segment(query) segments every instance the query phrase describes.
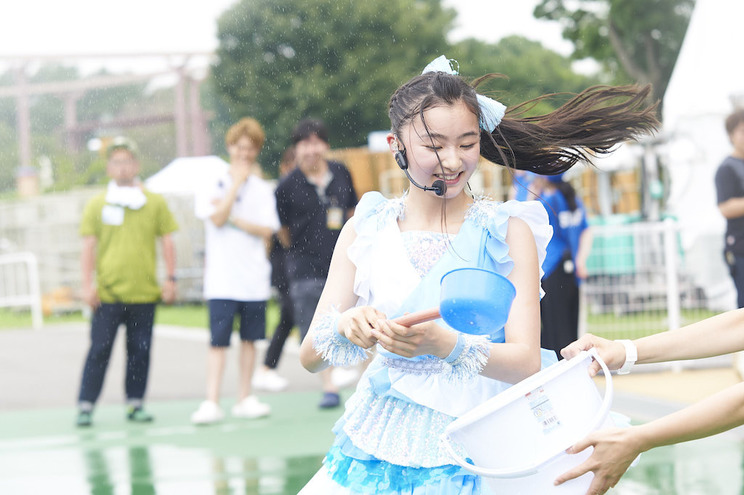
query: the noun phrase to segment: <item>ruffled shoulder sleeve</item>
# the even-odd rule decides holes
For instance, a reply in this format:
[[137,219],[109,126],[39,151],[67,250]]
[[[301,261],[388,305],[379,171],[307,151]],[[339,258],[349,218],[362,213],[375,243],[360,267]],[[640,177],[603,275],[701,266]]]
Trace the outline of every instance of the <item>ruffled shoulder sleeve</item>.
[[[519,201],[511,200],[503,203],[485,199],[477,199],[468,213],[468,218],[482,228],[487,230],[488,236],[485,245],[486,254],[500,267],[499,273],[505,276],[513,269],[513,262],[508,254],[509,248],[505,240],[508,228],[508,221],[510,217],[516,217],[525,221],[532,231],[536,244],[541,280],[543,275],[542,265],[546,255],[547,246],[552,236],[553,230],[549,223],[549,217],[543,205],[538,201]],[[541,287],[541,297],[544,295]]]
[[387,199],[381,193],[374,191],[364,194],[357,205],[354,214],[354,226],[356,234],[356,238],[347,251],[348,258],[356,266],[356,272],[354,284],[354,292],[360,298],[359,305],[366,305],[369,300],[370,271],[373,265],[370,261],[379,233],[397,222],[398,217],[403,213],[403,198]]
[[403,198],[389,199],[385,198],[381,193],[374,191],[364,194],[356,206],[354,215],[356,235],[365,234],[372,234],[383,227],[387,222],[396,221],[402,212],[403,206]]

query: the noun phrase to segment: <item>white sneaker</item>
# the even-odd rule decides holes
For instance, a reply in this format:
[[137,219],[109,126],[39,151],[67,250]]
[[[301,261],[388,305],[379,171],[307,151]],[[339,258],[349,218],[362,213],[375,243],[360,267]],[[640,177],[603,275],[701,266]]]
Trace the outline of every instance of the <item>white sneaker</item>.
[[358,380],[360,375],[357,369],[351,369],[335,367],[331,370],[331,378],[332,382],[336,387],[340,389],[348,387],[354,385]]
[[208,400],[201,403],[198,409],[191,416],[191,422],[195,424],[210,424],[220,421],[225,417],[219,405],[214,402]]
[[270,369],[271,370],[256,370],[252,380],[253,387],[257,389],[275,392],[283,390],[288,387],[288,380],[282,377],[275,371]]
[[255,395],[252,395],[247,397],[237,404],[232,409],[232,415],[235,417],[252,419],[266,416],[271,412],[271,407],[267,404],[260,402]]

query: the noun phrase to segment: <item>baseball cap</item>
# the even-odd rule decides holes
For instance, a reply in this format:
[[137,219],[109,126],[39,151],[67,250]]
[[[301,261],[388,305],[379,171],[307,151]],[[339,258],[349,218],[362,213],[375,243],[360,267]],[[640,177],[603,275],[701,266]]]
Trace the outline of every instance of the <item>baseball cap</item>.
[[106,150],[106,156],[108,160],[114,152],[121,150],[129,151],[135,158],[138,154],[138,149],[136,143],[130,139],[125,137],[120,136],[114,138],[108,146]]

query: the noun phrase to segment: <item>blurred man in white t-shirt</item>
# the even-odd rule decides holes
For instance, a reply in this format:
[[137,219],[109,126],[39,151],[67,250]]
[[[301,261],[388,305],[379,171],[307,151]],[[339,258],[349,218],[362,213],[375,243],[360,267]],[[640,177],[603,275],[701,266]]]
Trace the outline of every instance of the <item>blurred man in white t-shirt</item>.
[[220,390],[225,366],[226,352],[230,342],[235,316],[239,316],[240,348],[240,385],[238,399],[232,410],[233,417],[256,418],[270,414],[270,405],[260,402],[252,392],[251,385],[255,361],[255,341],[265,338],[266,316],[266,304],[271,295],[270,279],[271,269],[267,249],[271,236],[280,228],[272,186],[253,172],[258,168],[256,160],[265,140],[264,131],[255,119],[244,118],[230,128],[225,136],[230,163],[227,173],[212,184],[206,184],[196,200],[196,215],[205,221],[206,246],[204,284],[204,297],[208,301],[211,337],[207,363],[207,398],[191,416],[192,423],[207,424],[221,420],[224,416],[219,403]]

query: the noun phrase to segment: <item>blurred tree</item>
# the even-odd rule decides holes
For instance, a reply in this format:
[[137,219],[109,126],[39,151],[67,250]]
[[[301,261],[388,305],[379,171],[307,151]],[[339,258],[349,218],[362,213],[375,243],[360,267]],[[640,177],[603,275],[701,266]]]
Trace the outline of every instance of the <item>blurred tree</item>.
[[[18,162],[18,141],[15,127],[16,123],[15,110],[15,103],[13,99],[9,98],[0,98],[0,192],[8,191],[15,187],[15,175]],[[8,86],[14,83],[13,75],[9,70],[7,72],[0,74],[0,87]]]
[[[32,135],[45,134],[52,134],[62,128],[64,121],[64,102],[58,95],[50,94],[42,94],[30,97],[31,113],[31,129]],[[72,81],[80,79],[77,68],[57,65],[43,65],[27,79],[29,84]],[[35,155],[37,153],[36,142],[32,140]]]
[[[544,47],[538,42],[532,41],[520,36],[509,36],[492,45],[472,38],[455,44],[451,52],[453,57],[459,61],[462,75],[473,79],[492,72],[505,76],[482,83],[479,87],[479,91],[489,94],[508,106],[512,106],[546,94],[564,93],[575,94],[588,87],[600,83],[597,77],[578,74],[572,70],[570,59]],[[557,97],[543,100],[534,107],[529,114],[537,114],[550,112],[569,97],[569,95],[555,95]]]
[[[84,92],[76,102],[77,122],[97,122],[98,126],[93,127],[81,137],[83,144],[96,137],[110,137],[121,134],[129,136],[137,142],[141,152],[142,174],[145,178],[155,172],[170,161],[175,154],[174,124],[170,123],[126,128],[106,126],[113,118],[138,117],[158,112],[165,114],[173,111],[173,88],[165,88],[148,92],[146,83],[129,85],[95,89]],[[34,95],[30,100],[32,143],[32,164],[36,164],[43,155],[52,161],[55,182],[53,190],[62,190],[79,185],[99,183],[106,180],[105,163],[100,154],[91,152],[85,147],[78,152],[68,149],[64,129],[64,101],[59,95],[53,94]],[[19,156],[16,123],[16,103],[14,98],[0,98],[0,192],[14,189],[16,172],[19,165]],[[28,77],[29,84],[70,81],[83,79],[75,67],[49,65],[42,66]],[[0,86],[9,86],[16,83],[12,71],[0,75]],[[95,77],[109,75],[105,70],[90,76]]]
[[[146,84],[143,83],[115,87],[91,89],[85,92],[82,98],[78,100],[77,106],[78,120],[83,122],[90,121],[101,120],[105,121],[113,116],[126,112],[129,107],[133,106],[134,102],[142,101],[145,94],[146,96]],[[110,76],[113,74],[105,70],[92,75],[95,77],[101,77]],[[136,112],[129,112],[135,115]]]
[[16,173],[17,165],[19,161],[18,152],[18,141],[14,123],[9,124],[6,120],[4,115],[5,105],[0,110],[0,192],[9,191],[15,189]]
[[281,152],[289,143],[289,134],[298,120],[308,116],[322,118],[328,125],[333,148],[365,145],[369,131],[389,128],[386,104],[394,89],[438,54],[447,53],[446,35],[452,27],[456,12],[442,7],[440,0],[392,0],[382,3],[359,0],[242,0],[223,14],[218,21],[218,60],[212,68],[212,83],[218,100],[215,104],[217,118],[213,128],[216,144],[221,146],[226,128],[244,116],[254,116],[264,127],[268,138],[260,161],[274,174]]
[[574,59],[590,57],[601,63],[607,72],[615,76],[615,82],[637,82],[642,84],[651,83],[653,87],[653,99],[662,100],[674,67],[696,0],[541,0],[533,12],[536,18],[559,21],[563,27],[563,37],[575,45]]

